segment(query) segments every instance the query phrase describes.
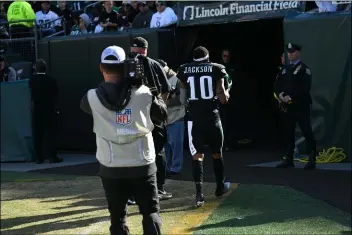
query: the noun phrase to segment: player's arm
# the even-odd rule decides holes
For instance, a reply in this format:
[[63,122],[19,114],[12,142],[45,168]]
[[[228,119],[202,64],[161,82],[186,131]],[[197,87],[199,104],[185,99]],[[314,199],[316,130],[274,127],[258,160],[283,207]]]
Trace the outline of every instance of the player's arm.
[[216,81],[216,94],[218,98],[222,104],[226,104],[228,102],[229,96],[229,89],[226,89],[225,86],[225,79],[227,82],[228,76],[228,75],[224,66],[222,65],[217,65],[217,67],[216,67],[218,72],[216,75],[217,78],[221,78]]
[[216,87],[216,94],[221,103],[222,104],[226,104],[228,102],[229,98],[229,94],[227,90],[225,90],[224,81],[225,78],[220,78],[222,79],[217,80]]

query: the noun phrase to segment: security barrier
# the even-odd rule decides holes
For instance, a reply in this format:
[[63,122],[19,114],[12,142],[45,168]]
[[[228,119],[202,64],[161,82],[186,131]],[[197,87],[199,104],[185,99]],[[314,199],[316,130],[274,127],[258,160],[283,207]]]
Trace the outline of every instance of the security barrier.
[[34,160],[34,152],[32,136],[31,107],[30,91],[28,84],[28,80],[21,80],[21,81],[1,83],[1,156],[1,162],[18,161],[30,161]]
[[47,40],[42,40],[38,42],[38,48],[40,57],[47,61],[49,69],[49,74],[56,79],[59,89],[59,108],[61,116],[60,119],[63,124],[60,129],[58,146],[60,150],[81,151],[95,151],[95,137],[92,130],[92,118],[80,110],[79,106],[80,100],[86,91],[89,89],[97,87],[103,80],[99,67],[101,53],[106,46],[116,45],[120,46],[128,53],[130,49],[132,38],[138,36],[142,36],[149,41],[148,55],[152,58],[161,58],[167,61],[171,64],[175,59],[174,34],[173,30],[157,30],[144,29],[131,32],[120,32],[108,34],[97,34],[79,35],[72,37],[51,38]]

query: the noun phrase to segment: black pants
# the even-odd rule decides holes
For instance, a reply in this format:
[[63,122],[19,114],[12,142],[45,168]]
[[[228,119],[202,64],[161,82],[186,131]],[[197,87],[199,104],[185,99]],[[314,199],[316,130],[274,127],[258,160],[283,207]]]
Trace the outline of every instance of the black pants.
[[57,155],[56,141],[58,120],[57,122],[57,114],[54,112],[45,113],[43,112],[34,112],[32,117],[33,125],[33,134],[34,146],[36,154],[36,160],[43,160],[46,158],[51,159],[55,159]]
[[167,132],[166,127],[162,127],[156,126],[155,127],[152,133],[153,134],[153,138],[156,155],[156,159],[157,173],[156,175],[157,179],[157,184],[158,190],[164,190],[164,187],[166,179],[166,158],[164,148],[165,144],[167,140]]
[[295,145],[295,130],[296,124],[297,122],[305,138],[306,142],[307,150],[309,154],[314,152],[315,154],[316,148],[316,144],[314,136],[311,125],[311,105],[303,105],[301,106],[290,106],[287,108],[287,112],[284,112],[283,115],[284,126],[285,126],[286,153],[288,157],[293,158],[294,151]]
[[118,179],[102,178],[102,182],[105,192],[111,219],[110,234],[113,235],[123,235],[130,234],[127,225],[126,227],[127,203],[129,197],[133,196],[143,217],[143,229],[145,235],[157,235],[161,234],[161,226],[162,222],[159,213],[159,202],[156,184],[156,175],[154,174],[145,178],[127,179]]
[[231,131],[229,131],[230,127],[228,120],[230,120],[229,117],[229,104],[220,104],[220,114],[221,122],[223,130],[224,138],[224,147],[231,147],[232,143],[231,145],[232,140]]

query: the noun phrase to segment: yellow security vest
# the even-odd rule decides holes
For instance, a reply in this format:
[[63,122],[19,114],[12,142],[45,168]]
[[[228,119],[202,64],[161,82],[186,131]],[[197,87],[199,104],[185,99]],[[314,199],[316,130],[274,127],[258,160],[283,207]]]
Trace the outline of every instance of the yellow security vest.
[[7,18],[9,22],[14,21],[29,20],[33,20],[33,22],[22,22],[10,23],[9,26],[16,25],[23,25],[26,27],[32,27],[35,25],[35,21],[34,21],[36,17],[31,5],[27,2],[23,0],[18,0],[12,3],[11,3],[8,9],[7,16]]

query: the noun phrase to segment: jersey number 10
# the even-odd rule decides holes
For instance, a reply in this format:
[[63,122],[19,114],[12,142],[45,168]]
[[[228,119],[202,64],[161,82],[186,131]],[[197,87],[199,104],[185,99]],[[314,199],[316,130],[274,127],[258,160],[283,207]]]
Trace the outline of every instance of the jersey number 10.
[[195,91],[200,89],[200,93],[201,99],[212,99],[214,96],[212,80],[212,77],[210,76],[202,76],[198,79],[194,79],[196,78],[194,76],[190,76],[189,78],[188,76],[187,82],[189,83],[190,89],[190,95],[189,100],[198,100],[197,94],[199,94],[199,92]]

